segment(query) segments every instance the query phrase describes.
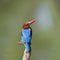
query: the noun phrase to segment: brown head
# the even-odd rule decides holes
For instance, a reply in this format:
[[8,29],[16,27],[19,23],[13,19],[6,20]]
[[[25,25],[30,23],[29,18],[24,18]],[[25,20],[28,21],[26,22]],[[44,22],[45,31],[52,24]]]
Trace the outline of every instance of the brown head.
[[23,28],[26,29],[30,27],[30,25],[36,21],[37,20],[33,19],[32,20],[25,23],[24,22]]
[[27,29],[31,26],[28,24],[24,24],[23,27],[25,29]]

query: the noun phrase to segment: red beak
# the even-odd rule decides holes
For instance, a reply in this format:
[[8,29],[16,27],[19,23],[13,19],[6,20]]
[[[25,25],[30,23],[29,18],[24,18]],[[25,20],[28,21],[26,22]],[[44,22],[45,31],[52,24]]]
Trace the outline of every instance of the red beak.
[[30,25],[35,22],[37,21],[34,19],[32,19],[32,20],[25,23],[25,25],[29,24]]

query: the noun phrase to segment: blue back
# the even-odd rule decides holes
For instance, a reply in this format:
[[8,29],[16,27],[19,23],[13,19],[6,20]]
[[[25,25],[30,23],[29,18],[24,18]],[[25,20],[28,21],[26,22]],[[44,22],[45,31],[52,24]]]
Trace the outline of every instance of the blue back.
[[30,28],[26,29],[22,29],[22,36],[21,36],[23,44],[25,42],[31,42],[32,36],[32,29]]

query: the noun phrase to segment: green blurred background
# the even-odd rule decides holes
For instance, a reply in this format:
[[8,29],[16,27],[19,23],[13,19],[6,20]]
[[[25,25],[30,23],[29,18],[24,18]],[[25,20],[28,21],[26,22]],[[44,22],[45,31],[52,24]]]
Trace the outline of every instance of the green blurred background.
[[24,46],[22,45],[18,45],[18,41],[19,41],[21,34],[20,36],[21,32],[21,28],[24,22],[28,21],[33,18],[35,18],[37,20],[32,26],[33,31],[32,46],[32,51],[31,60],[60,60],[60,0],[0,0],[0,60],[22,60],[23,53],[24,49]]

